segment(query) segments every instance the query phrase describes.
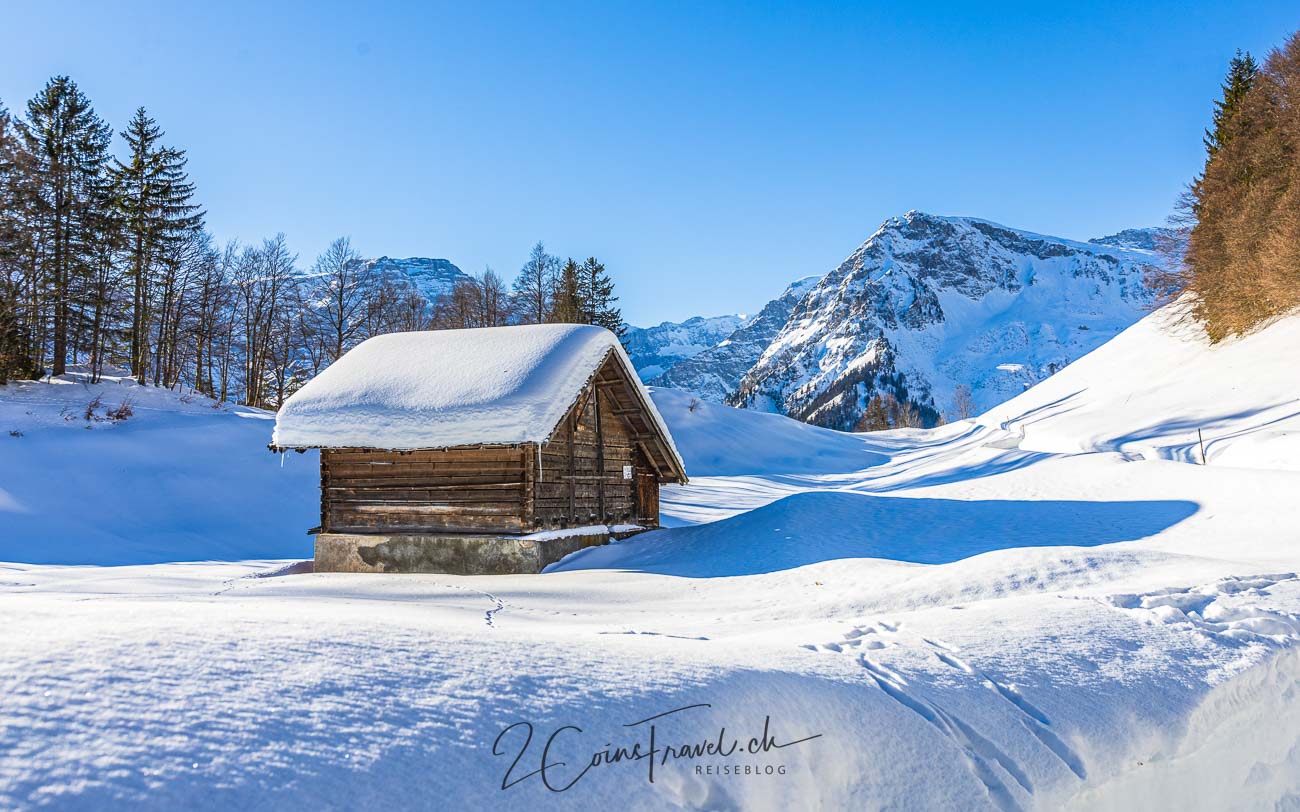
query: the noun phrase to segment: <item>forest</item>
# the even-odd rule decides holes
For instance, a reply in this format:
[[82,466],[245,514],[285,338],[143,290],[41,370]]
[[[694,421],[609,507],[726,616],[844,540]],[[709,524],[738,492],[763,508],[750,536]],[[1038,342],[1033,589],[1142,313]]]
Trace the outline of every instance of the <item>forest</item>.
[[458,279],[450,290],[429,302],[408,278],[366,261],[345,236],[335,240],[305,268],[282,233],[254,242],[218,242],[205,227],[205,214],[187,170],[186,151],[167,144],[161,125],[140,107],[120,134],[115,155],[113,131],[70,77],[50,79],[19,116],[0,103],[0,380],[63,375],[72,364],[86,368],[94,382],[108,369],[125,370],[142,384],[194,391],[221,401],[274,408],[328,364],[370,336],[403,330],[448,329],[548,322],[596,323],[620,334],[624,328],[611,277],[598,258],[560,260],[538,242],[511,283],[491,269]]

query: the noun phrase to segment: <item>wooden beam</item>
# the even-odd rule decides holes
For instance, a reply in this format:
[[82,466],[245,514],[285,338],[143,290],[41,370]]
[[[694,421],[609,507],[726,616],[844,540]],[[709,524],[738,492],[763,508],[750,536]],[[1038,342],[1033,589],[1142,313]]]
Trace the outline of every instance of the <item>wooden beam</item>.
[[[593,387],[592,393],[594,412],[596,447],[596,469],[603,473],[605,469],[603,433],[599,390]],[[604,480],[603,475],[597,484],[597,510],[600,523],[605,521],[605,501]]]
[[531,526],[535,523],[536,509],[536,503],[535,499],[537,474],[536,465],[537,456],[534,447],[525,444],[522,451],[525,463],[524,484],[524,513],[523,518],[526,527]]
[[571,410],[567,423],[567,446],[570,482],[569,495],[569,517],[576,515],[576,481],[572,479],[576,472],[576,462],[574,440],[576,418]]

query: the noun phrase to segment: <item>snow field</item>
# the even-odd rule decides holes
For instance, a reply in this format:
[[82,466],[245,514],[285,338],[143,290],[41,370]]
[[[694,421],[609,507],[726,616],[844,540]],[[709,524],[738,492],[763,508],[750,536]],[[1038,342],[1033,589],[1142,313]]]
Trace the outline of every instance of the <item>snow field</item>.
[[[846,435],[703,403],[667,389],[653,394],[683,453],[692,483],[664,491],[665,529],[569,556],[541,577],[376,576],[302,573],[278,545],[304,545],[314,506],[314,464],[305,456],[267,453],[265,416],[221,412],[154,391],[159,410],[115,424],[62,420],[54,393],[80,384],[27,384],[0,391],[0,415],[24,434],[0,439],[0,559],[0,651],[0,808],[323,808],[374,807],[733,809],[847,808],[978,809],[1288,808],[1300,799],[1300,545],[1296,532],[1300,473],[1276,463],[1295,428],[1285,347],[1295,347],[1294,319],[1225,347],[1173,343],[1158,313],[1006,406],[938,430]],[[661,744],[759,734],[766,720],[780,741],[821,737],[755,756],[669,761],[648,781],[645,760],[599,765],[564,793],[549,791],[536,776],[502,790],[525,720],[536,732],[514,776],[537,769],[544,739],[569,724],[556,740],[557,782],[566,783],[597,752],[645,738],[627,723],[701,703],[661,721]],[[160,447],[205,463],[185,491],[168,491],[173,506],[151,518],[118,482],[155,490]],[[1208,466],[1186,456],[1186,425],[1213,425]],[[64,510],[44,483],[75,483],[84,511]],[[704,766],[783,766],[773,775],[697,773]],[[93,451],[101,476],[78,474]]]

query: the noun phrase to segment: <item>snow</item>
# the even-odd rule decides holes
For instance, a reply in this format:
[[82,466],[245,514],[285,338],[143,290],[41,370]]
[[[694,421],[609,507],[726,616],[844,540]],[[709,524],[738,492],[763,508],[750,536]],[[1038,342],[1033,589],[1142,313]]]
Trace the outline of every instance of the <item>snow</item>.
[[[1199,326],[1184,318],[1184,304],[1174,304],[1146,318],[1041,385],[986,412],[979,422],[1024,434],[1021,449],[1052,452],[1111,451],[1134,457],[1201,463],[1201,439],[1207,464],[1300,471],[1300,366],[1294,355],[1300,344],[1300,318],[1283,319],[1248,337],[1228,339],[1212,347]],[[1160,358],[1159,364],[1139,362],[1144,358]]]
[[521,536],[519,538],[532,541],[544,541],[591,535],[606,535],[622,533],[634,533],[643,531],[648,528],[639,525],[631,524],[608,525],[600,524],[553,530],[539,531]]
[[[147,420],[208,435],[213,448],[252,443],[263,462],[266,420],[154,396],[175,411],[86,429],[57,415],[71,382],[0,388],[0,413],[24,435],[0,438],[0,489],[25,505],[32,469],[48,487],[87,465],[57,438],[119,438],[113,448],[95,448],[97,477],[78,480],[74,511],[43,501],[44,527],[0,511],[0,608],[0,808],[213,808],[1064,809],[1290,809],[1300,797],[1300,556],[1296,533],[1300,473],[1279,465],[1296,425],[1293,356],[1300,316],[1213,348],[1164,310],[997,410],[937,429],[845,435],[705,403],[670,389],[653,392],[696,478],[663,491],[666,528],[569,556],[543,576],[385,576],[305,573],[273,560],[282,531],[250,520],[313,510],[314,489],[299,486],[294,453],[284,463],[212,496],[229,513],[250,513],[240,560],[120,566],[43,566],[24,556],[113,510],[123,475],[138,489],[178,430],[154,438]],[[537,774],[501,789],[526,729],[535,734],[512,777],[539,769],[542,745],[557,730],[548,779],[565,785],[596,753],[649,740],[640,719],[693,705],[656,723],[659,746],[759,736],[765,727],[786,749],[659,762],[651,784],[645,759],[599,764],[566,792],[547,791]],[[214,507],[194,521],[195,545],[219,549]],[[1191,423],[1207,425],[1208,466],[1184,452]],[[780,774],[719,774],[720,767],[777,768]],[[208,499],[191,491],[176,512]]]
[[641,393],[651,415],[671,448],[672,438],[637,377],[616,336],[603,328],[585,325],[552,324],[385,334],[362,342],[291,396],[277,415],[272,443],[280,448],[351,447],[398,449],[442,448],[481,443],[510,444],[547,441],[609,352],[615,355]]
[[[15,382],[0,388],[0,561],[58,564],[112,565],[219,559],[310,557],[313,543],[304,531],[320,522],[315,501],[319,482],[317,452],[273,454],[265,446],[275,415],[254,408],[219,404],[204,397],[138,385],[129,377],[108,374],[100,384],[90,384],[86,371],[72,368],[70,374],[44,382]],[[110,421],[104,414],[127,402],[135,413],[123,421]],[[91,420],[84,419],[88,404],[101,401]]]

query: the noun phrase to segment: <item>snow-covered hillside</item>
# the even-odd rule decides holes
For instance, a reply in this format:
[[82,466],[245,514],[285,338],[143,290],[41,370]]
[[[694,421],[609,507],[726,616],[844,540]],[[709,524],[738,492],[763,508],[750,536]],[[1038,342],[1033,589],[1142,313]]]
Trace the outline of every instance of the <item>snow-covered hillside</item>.
[[1112,450],[1133,459],[1164,459],[1200,463],[1215,465],[1300,470],[1300,317],[1286,318],[1250,335],[1211,345],[1199,326],[1184,317],[1184,305],[1175,304],[1149,316],[1041,385],[988,411],[978,419],[981,424],[1000,427],[1020,436],[1020,449],[1062,453]]
[[392,258],[384,257],[360,260],[367,268],[381,274],[390,274],[409,279],[414,285],[417,291],[430,303],[436,303],[439,298],[450,292],[458,281],[469,279],[468,275],[447,259],[415,257],[409,258]]
[[[67,375],[44,382],[13,382],[0,388],[0,561],[110,565],[203,560],[225,560],[311,557],[312,541],[304,532],[318,522],[314,503],[318,479],[317,453],[280,457],[266,449],[275,414],[252,408],[219,404],[208,398],[144,386],[125,376],[106,376],[100,384],[90,384],[87,372],[73,368]],[[126,403],[131,415],[111,418]]]
[[711,317],[693,317],[681,322],[665,322],[645,328],[628,325],[622,341],[641,379],[646,382],[665,372],[678,363],[714,346],[748,323],[750,319],[744,315],[726,315]]
[[795,281],[779,296],[770,302],[754,317],[711,347],[686,360],[680,361],[663,373],[649,380],[653,385],[691,391],[707,402],[721,403],[736,390],[744,373],[755,364],[785,324],[796,304],[820,277],[810,276]]
[[[777,412],[833,428],[852,428],[869,398],[879,392],[914,401],[929,424],[942,412],[952,412],[953,393],[958,383],[970,386],[976,403],[988,408],[1042,380],[1137,321],[1153,296],[1143,284],[1144,269],[1159,261],[1153,252],[1107,244],[1076,242],[1034,234],[975,219],[912,212],[890,220],[801,299],[780,331],[742,380],[731,403]],[[1132,232],[1117,242],[1133,243]]]
[[[886,809],[1292,809],[1300,796],[1300,472],[1288,470],[1300,408],[1293,358],[1300,316],[1215,348],[1164,310],[999,410],[937,429],[846,435],[661,389],[653,398],[673,431],[693,480],[664,490],[665,529],[571,555],[542,576],[465,577],[310,574],[259,561],[118,567],[35,566],[32,552],[102,522],[127,536],[148,531],[141,509],[167,498],[167,517],[208,510],[188,544],[224,557],[225,532],[240,532],[241,557],[277,556],[282,530],[257,516],[306,527],[316,507],[311,458],[268,454],[266,417],[180,403],[155,421],[85,429],[58,414],[83,398],[52,394],[70,383],[0,386],[0,415],[28,420],[23,437],[0,436],[0,557],[11,558],[0,579],[0,807],[119,808]],[[218,473],[189,473],[207,486],[171,489],[152,466],[189,455]],[[1209,465],[1188,462],[1185,424],[1205,425]],[[648,742],[654,716],[656,758],[601,759],[599,754]],[[681,755],[677,747],[720,740],[736,752]],[[73,437],[116,444],[82,456]],[[76,485],[62,502],[41,496],[67,480]],[[133,500],[129,517],[112,512],[121,498]],[[39,509],[43,525],[14,510]],[[82,476],[88,460],[113,460]],[[146,493],[123,497],[118,481]]]

